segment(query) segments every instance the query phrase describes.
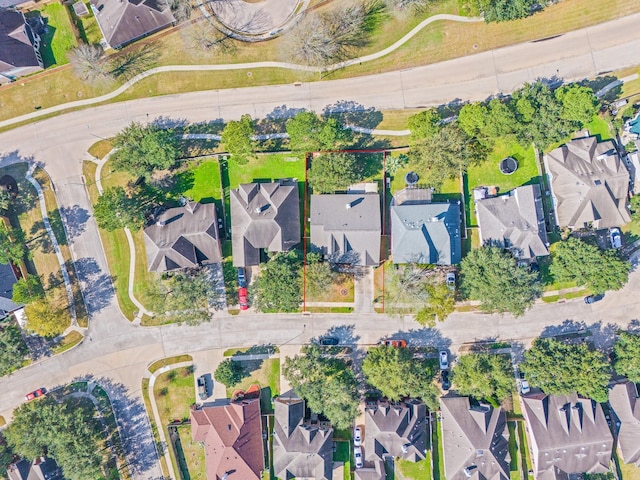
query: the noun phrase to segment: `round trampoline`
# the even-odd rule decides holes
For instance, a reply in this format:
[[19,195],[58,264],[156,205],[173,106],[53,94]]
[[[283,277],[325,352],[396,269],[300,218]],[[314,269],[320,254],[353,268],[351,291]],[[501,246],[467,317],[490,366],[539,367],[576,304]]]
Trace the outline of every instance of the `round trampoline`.
[[514,173],[518,168],[518,164],[517,160],[512,157],[507,157],[500,161],[499,167],[501,172],[506,175],[510,175]]
[[412,172],[408,172],[405,176],[405,181],[407,186],[411,187],[416,185],[419,179],[419,177],[415,172],[411,171]]

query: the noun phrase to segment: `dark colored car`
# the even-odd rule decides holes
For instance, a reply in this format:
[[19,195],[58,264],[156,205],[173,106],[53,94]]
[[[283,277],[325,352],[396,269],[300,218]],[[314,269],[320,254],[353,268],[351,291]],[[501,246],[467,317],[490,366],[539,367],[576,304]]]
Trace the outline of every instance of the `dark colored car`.
[[242,310],[246,310],[248,309],[248,305],[247,290],[245,287],[240,287],[238,290],[239,303],[241,311]]
[[25,395],[25,399],[26,401],[30,401],[34,399],[45,395],[46,394],[46,390],[45,388],[41,388],[37,390],[36,390]]
[[596,302],[602,300],[600,299],[604,298],[604,294],[599,294],[597,295],[590,295],[584,298],[584,302],[587,304],[592,304]]
[[238,286],[242,288],[246,288],[246,281],[244,267],[239,267],[237,276],[238,278]]
[[319,342],[321,345],[330,346],[334,346],[339,344],[339,340],[337,337],[325,336],[320,338]]
[[220,238],[224,238],[225,237],[224,222],[222,218],[218,217],[217,216],[218,230]]
[[448,391],[451,387],[449,375],[449,371],[448,370],[445,370],[441,371],[441,380],[442,388],[444,391]]
[[200,400],[204,400],[208,397],[207,392],[206,384],[206,380],[203,375],[197,378],[198,393]]

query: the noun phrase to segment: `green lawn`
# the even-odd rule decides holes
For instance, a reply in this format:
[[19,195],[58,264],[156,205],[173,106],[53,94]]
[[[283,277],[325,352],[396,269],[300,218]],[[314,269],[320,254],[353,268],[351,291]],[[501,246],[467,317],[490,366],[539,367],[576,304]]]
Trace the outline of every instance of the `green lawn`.
[[[532,464],[530,456],[529,448],[526,440],[526,436],[524,426],[524,422],[517,422],[518,438],[518,442],[520,446],[521,464],[524,465],[523,472],[527,472],[532,469]],[[534,478],[531,476],[527,475],[528,478]]]
[[516,426],[515,422],[508,422],[509,440],[509,452],[511,460],[510,465],[510,474],[511,480],[521,480],[521,473],[519,467],[519,461],[518,446],[516,434]]
[[67,52],[77,46],[77,40],[71,22],[70,16],[66,7],[59,3],[54,2],[46,5],[40,10],[40,14],[44,17],[47,25],[48,31],[42,35],[41,53],[45,64],[45,68],[55,65],[62,65],[68,63]]
[[86,6],[89,11],[89,14],[82,17],[76,16],[71,5],[68,7],[70,13],[76,24],[80,36],[85,43],[90,44],[99,44],[103,37],[96,19],[91,9],[90,2],[85,2]]
[[205,452],[202,444],[192,440],[192,430],[190,425],[177,427],[177,430],[189,473],[189,478],[192,480],[207,480],[206,465]]
[[261,406],[263,413],[268,413],[273,411],[271,400],[272,397],[279,395],[280,391],[280,360],[277,358],[272,358],[260,361],[241,361],[241,363],[249,375],[241,380],[235,387],[227,387],[226,392],[228,397],[232,396],[234,391],[247,389],[252,385],[257,384],[262,388],[261,397]]
[[250,183],[255,181],[262,182],[269,182],[277,179],[288,178],[297,178],[299,182],[304,182],[305,174],[305,159],[301,156],[296,156],[292,154],[261,154],[244,165],[240,165],[233,161],[229,161],[228,166],[228,178],[223,178],[223,185],[228,186],[232,189],[237,188],[240,183]]
[[193,374],[191,367],[184,367],[163,373],[157,377],[154,387],[154,395],[157,405],[163,429],[170,422],[174,420],[189,419],[190,407],[195,401],[195,390]]
[[342,441],[338,441],[336,444],[336,449],[333,455],[333,462],[343,462],[344,466],[344,480],[351,480],[351,446],[349,442]]
[[218,161],[214,159],[207,159],[189,168],[187,175],[178,176],[179,178],[177,188],[185,196],[192,199],[197,202],[210,203],[214,200],[212,199],[221,200],[221,194],[220,171]]
[[403,478],[407,480],[422,480],[431,479],[431,451],[427,451],[425,459],[418,462],[413,462],[401,459],[396,460],[395,464],[397,469],[399,470]]
[[613,138],[609,124],[607,120],[600,116],[601,115],[596,114],[591,122],[585,126],[585,129],[588,129],[592,137],[593,136],[599,136],[598,141],[608,140]]
[[434,467],[433,476],[433,480],[445,480],[444,463],[444,458],[442,438],[442,427],[440,421],[436,421],[436,428],[433,432],[432,451]]

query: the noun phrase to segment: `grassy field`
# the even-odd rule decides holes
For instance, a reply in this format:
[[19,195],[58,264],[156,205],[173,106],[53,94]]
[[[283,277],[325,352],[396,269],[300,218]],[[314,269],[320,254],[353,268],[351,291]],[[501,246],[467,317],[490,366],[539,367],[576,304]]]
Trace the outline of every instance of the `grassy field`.
[[98,159],[103,159],[113,148],[113,143],[111,139],[103,139],[93,144],[87,151],[89,154]]
[[90,14],[80,17],[76,16],[71,5],[69,7],[69,12],[77,27],[79,35],[84,42],[88,44],[99,44],[103,37],[96,18],[93,13],[90,6],[90,2],[85,2],[85,3]]
[[296,178],[303,183],[305,176],[305,163],[304,158],[288,154],[264,154],[252,159],[246,165],[240,165],[232,161],[228,162],[228,179],[223,177],[223,186],[228,185],[232,189],[237,188],[240,183],[250,183],[254,181],[259,181],[264,182],[284,178]]
[[163,429],[169,423],[174,420],[184,420],[189,418],[190,407],[195,401],[195,385],[191,367],[183,367],[163,373],[157,377],[154,387],[154,394]]
[[68,333],[57,345],[52,348],[53,354],[58,354],[68,350],[80,343],[84,337],[82,334],[74,330]]
[[307,302],[354,302],[354,281],[352,277],[347,275],[341,275],[336,278],[339,280],[326,287],[319,295],[313,296],[307,294]]
[[42,35],[40,52],[46,68],[55,65],[63,65],[68,63],[67,52],[77,46],[77,42],[69,14],[67,8],[60,3],[52,2],[40,9],[40,13],[45,20],[48,31]]
[[208,159],[199,162],[189,169],[190,175],[185,176],[183,186],[189,188],[179,188],[184,196],[197,202],[210,203],[214,200],[220,200],[222,197],[220,177],[220,169],[217,159]]
[[261,397],[261,408],[263,413],[268,413],[274,411],[271,402],[271,398],[280,394],[280,361],[277,357],[259,361],[241,361],[241,363],[249,375],[241,380],[235,387],[227,387],[226,392],[228,397],[232,396],[234,391],[247,389],[252,385],[257,384],[262,388]]
[[177,427],[177,430],[185,459],[187,464],[190,480],[207,480],[206,466],[205,451],[201,443],[194,442],[192,438],[192,430],[190,425]]

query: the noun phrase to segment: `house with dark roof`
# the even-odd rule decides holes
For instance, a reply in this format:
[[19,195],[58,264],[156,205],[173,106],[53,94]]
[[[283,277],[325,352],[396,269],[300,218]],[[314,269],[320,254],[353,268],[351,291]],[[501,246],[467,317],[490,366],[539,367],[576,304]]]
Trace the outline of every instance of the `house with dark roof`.
[[375,460],[371,462],[372,466],[370,467],[365,467],[355,470],[354,476],[354,480],[386,480],[386,475],[384,466],[384,462],[381,460]]
[[505,413],[500,407],[496,408],[485,404],[471,405],[469,397],[452,396],[448,395],[440,398],[445,476],[447,480],[465,480],[469,478],[500,480],[510,480],[510,458],[508,444],[508,432]]
[[459,263],[461,259],[461,214],[459,201],[445,202],[431,202],[431,191],[426,189],[406,188],[397,193],[392,200],[390,209],[392,233],[391,238],[391,246],[393,263],[398,264],[412,263],[425,264],[450,265]]
[[261,249],[270,252],[285,252],[290,250],[300,243],[301,235],[299,196],[297,182],[290,180],[280,180],[272,183],[259,183],[241,184],[230,192],[230,203],[232,226],[231,234],[232,242],[233,262],[234,266],[241,267],[257,265],[261,262]]
[[400,458],[414,462],[424,459],[427,446],[427,428],[426,405],[420,401],[413,399],[394,403],[383,400],[365,404],[365,424],[364,453],[367,461],[384,460],[387,456]]
[[169,7],[170,3],[162,0],[91,0],[91,7],[106,43],[109,47],[117,49],[165,28],[175,23],[175,19]]
[[596,229],[602,229],[621,226],[631,221],[627,205],[630,175],[618,154],[612,141],[598,142],[596,137],[588,137],[573,140],[545,155],[544,162],[552,191],[554,208],[557,226],[578,229],[591,225]]
[[7,476],[8,480],[64,480],[61,468],[57,464],[54,459],[45,456],[36,458],[32,463],[25,459],[10,465],[7,470]]
[[617,419],[617,442],[619,451],[624,462],[630,464],[634,464],[640,468],[640,397],[635,383],[627,381],[616,385],[609,391],[609,403],[614,414]]
[[12,266],[8,264],[0,264],[0,319],[2,319],[11,313],[23,307],[24,305],[16,303],[12,301],[13,285],[18,281]]
[[600,404],[590,399],[581,398],[575,392],[569,395],[550,395],[538,393],[521,396],[522,408],[528,434],[528,438],[535,479],[540,480],[567,480],[571,474],[590,473],[605,473],[609,471],[613,446],[613,438]]
[[297,479],[331,480],[333,469],[333,430],[328,422],[311,421],[305,417],[305,402],[291,391],[278,397],[274,402],[274,413],[275,421],[273,435],[273,458],[274,470],[276,477],[282,480]]
[[541,193],[538,185],[527,185],[516,188],[505,194],[476,201],[476,209],[481,243],[496,243],[511,251],[514,257],[523,261],[534,261],[537,257],[549,255],[548,244]]
[[259,480],[264,466],[264,455],[262,433],[262,425],[259,398],[253,398],[218,405],[192,409],[190,415],[193,441],[204,443],[206,462],[207,480],[225,480],[233,472],[233,478],[248,480]]
[[311,195],[311,206],[310,223],[312,248],[316,248],[326,257],[337,263],[348,263],[352,265],[376,266],[380,263],[381,235],[381,218],[380,195],[376,193],[348,193],[346,194],[333,194]]
[[11,82],[16,78],[42,70],[45,66],[39,51],[40,45],[40,38],[32,29],[26,21],[22,12],[14,10],[0,10],[0,85]]
[[149,270],[161,273],[186,268],[191,268],[204,264],[221,263],[221,258],[215,204],[202,204],[195,202],[188,202],[183,206],[169,209],[156,216],[155,223],[146,227],[143,232]]

